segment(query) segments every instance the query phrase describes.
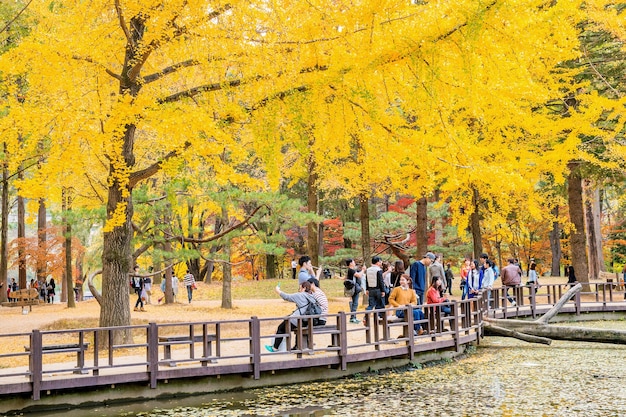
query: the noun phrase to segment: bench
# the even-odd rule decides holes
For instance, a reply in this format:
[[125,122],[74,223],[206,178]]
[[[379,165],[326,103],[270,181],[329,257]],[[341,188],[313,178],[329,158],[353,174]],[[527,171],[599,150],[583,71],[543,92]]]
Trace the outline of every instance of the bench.
[[[310,329],[308,326],[302,327],[302,341],[299,343],[297,342],[296,346],[299,352],[297,357],[301,357],[302,351],[305,350],[309,350],[309,354],[313,354],[312,351],[313,347],[311,343],[309,343],[309,334],[316,335],[331,334],[331,343],[328,347],[339,347],[339,333],[338,328],[336,324],[325,324],[327,325],[314,326]],[[296,335],[298,334],[298,328],[295,329]]]
[[29,306],[31,312],[32,310],[32,306],[40,304],[39,295],[38,289],[33,288],[28,289],[21,289],[16,291],[12,291],[8,293],[8,298],[15,300],[13,301],[2,302],[2,306],[8,307]]
[[611,284],[611,288],[613,289],[622,290],[623,288],[624,283],[623,282],[620,278],[620,274],[618,273],[614,273],[610,272],[600,271],[599,274],[599,279],[606,282],[607,284]]
[[[169,367],[175,367],[177,363],[171,360],[171,345],[185,344],[190,346],[191,358],[193,358],[194,343],[202,343],[204,339],[204,335],[194,335],[192,339],[189,335],[164,335],[158,337],[158,342],[164,346],[164,360],[169,361]],[[206,334],[206,346],[205,357],[212,357],[212,343],[217,342],[217,336],[214,334]],[[217,363],[217,359],[210,359],[210,363]],[[202,361],[203,364],[206,364],[206,361]]]
[[[76,374],[85,374],[89,371],[83,369],[85,361],[85,352],[89,347],[90,342],[85,342],[81,343],[62,344],[52,345],[48,345],[42,346],[42,351],[49,353],[55,353],[76,352],[77,356],[77,366],[73,373]],[[30,346],[23,346],[26,352],[31,352]]]

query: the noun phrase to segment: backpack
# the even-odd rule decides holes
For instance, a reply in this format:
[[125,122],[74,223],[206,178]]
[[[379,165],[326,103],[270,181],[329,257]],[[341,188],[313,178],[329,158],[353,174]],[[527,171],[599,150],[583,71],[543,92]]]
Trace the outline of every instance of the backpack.
[[305,315],[310,315],[312,316],[316,315],[320,315],[322,312],[321,306],[319,304],[316,300],[310,301],[310,299],[306,307]]

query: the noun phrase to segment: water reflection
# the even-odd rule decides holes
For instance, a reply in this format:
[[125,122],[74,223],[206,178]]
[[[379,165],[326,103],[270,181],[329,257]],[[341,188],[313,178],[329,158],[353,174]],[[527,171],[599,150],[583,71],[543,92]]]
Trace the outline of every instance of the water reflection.
[[[164,402],[153,401],[137,405],[97,410],[98,414],[63,412],[64,417],[85,416],[143,416],[147,417],[246,416],[264,416],[317,417],[333,415],[340,416],[540,416],[626,416],[626,351],[623,346],[602,344],[554,341],[551,346],[534,345],[511,339],[489,337],[467,358],[424,368],[389,372],[377,375],[358,376],[339,381],[320,382],[253,390],[247,392],[168,400]],[[626,321],[586,323],[587,326],[626,329]]]

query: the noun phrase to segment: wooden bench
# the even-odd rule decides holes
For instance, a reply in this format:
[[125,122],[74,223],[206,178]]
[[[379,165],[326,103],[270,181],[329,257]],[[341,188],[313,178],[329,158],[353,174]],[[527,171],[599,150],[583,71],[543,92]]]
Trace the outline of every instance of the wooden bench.
[[620,278],[620,274],[616,273],[600,271],[599,274],[599,279],[606,282],[606,283],[611,284],[611,288],[613,289],[622,290],[623,288],[623,282]]
[[[78,343],[65,344],[49,345],[42,346],[42,352],[55,353],[76,352],[77,356],[77,366],[73,373],[78,374],[85,374],[89,371],[83,369],[85,361],[85,352],[89,347],[90,342],[83,342],[82,344]],[[30,346],[24,346],[25,352],[30,352]]]
[[[327,325],[314,326],[310,329],[308,326],[302,327],[302,338],[301,342],[297,342],[296,347],[299,352],[297,357],[301,357],[302,351],[307,350],[312,354],[313,346],[309,341],[309,334],[316,335],[331,334],[331,345],[328,345],[328,347],[339,347],[339,333],[338,328],[336,324],[325,324]],[[298,328],[294,331],[298,334]]]
[[21,289],[16,291],[12,291],[8,293],[8,298],[15,300],[8,302],[3,302],[2,305],[8,307],[29,306],[31,312],[32,311],[32,306],[40,304],[39,295],[38,289],[32,288],[28,289]]
[[[205,340],[203,335],[194,335],[192,339],[189,335],[164,335],[158,337],[159,344],[162,344],[164,348],[164,360],[169,361],[169,367],[176,367],[176,362],[172,361],[171,352],[171,345],[185,344],[190,346],[190,357],[194,359],[194,355],[193,351],[195,343],[201,343]],[[212,357],[212,343],[217,343],[217,336],[214,334],[206,334],[206,349],[204,357]],[[217,363],[217,359],[210,359],[210,363]],[[206,361],[202,361],[203,365],[207,363]]]

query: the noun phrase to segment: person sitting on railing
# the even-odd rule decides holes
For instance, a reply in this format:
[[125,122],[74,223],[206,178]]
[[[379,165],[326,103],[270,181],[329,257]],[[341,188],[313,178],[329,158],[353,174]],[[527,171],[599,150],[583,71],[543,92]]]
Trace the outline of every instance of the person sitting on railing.
[[[275,292],[282,298],[287,301],[294,302],[296,305],[296,309],[291,313],[289,321],[290,325],[290,331],[296,330],[298,322],[297,317],[306,315],[307,307],[309,303],[316,303],[316,300],[312,294],[311,285],[308,281],[304,281],[300,285],[298,293],[290,294],[285,293],[280,290],[280,284],[275,287]],[[286,333],[286,322],[284,319],[277,329],[273,345],[265,345],[265,349],[271,352],[277,352],[280,346],[283,341],[283,337],[278,335]]]
[[[441,281],[441,277],[437,276],[432,277],[431,285],[428,290],[426,296],[427,300],[427,304],[438,304],[450,302],[448,299],[440,296]],[[447,316],[451,314],[451,310],[449,306],[441,306],[441,311]]]
[[[393,288],[389,297],[389,303],[396,308],[407,305],[411,305],[415,306],[417,303],[417,297],[415,291],[409,288],[410,276],[406,274],[402,274],[399,279],[400,286]],[[420,321],[424,319],[424,315],[420,308],[414,306],[413,311],[413,316],[414,322]],[[420,335],[424,333],[421,324],[415,322],[414,327],[414,335]],[[405,318],[405,312],[402,308],[395,311],[398,318]]]
[[502,269],[502,282],[506,289],[506,296],[508,300],[512,306],[516,306],[516,302],[513,297],[509,296],[509,288],[514,287],[520,285],[521,281],[522,271],[520,267],[515,264],[515,258],[508,258],[508,265]]
[[311,292],[313,296],[316,300],[320,306],[322,311],[322,315],[318,318],[313,318],[313,326],[324,326],[326,323],[326,316],[328,313],[328,301],[327,297],[324,293],[319,286],[319,280],[315,278],[311,278],[307,281],[311,284]]

